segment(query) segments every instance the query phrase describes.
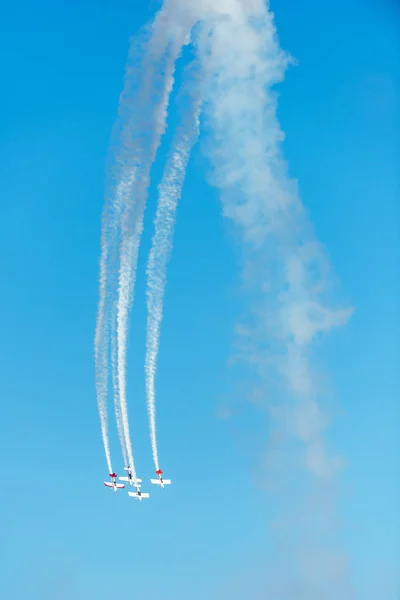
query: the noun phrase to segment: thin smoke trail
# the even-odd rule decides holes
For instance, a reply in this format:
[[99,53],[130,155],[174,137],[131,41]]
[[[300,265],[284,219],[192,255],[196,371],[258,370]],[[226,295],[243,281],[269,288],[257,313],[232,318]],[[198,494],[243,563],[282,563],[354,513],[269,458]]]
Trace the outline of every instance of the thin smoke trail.
[[107,364],[108,336],[108,325],[106,321],[106,269],[108,254],[103,231],[102,238],[103,238],[100,263],[99,300],[95,336],[95,361],[96,383],[96,393],[101,426],[102,437],[107,464],[109,473],[113,473],[112,467],[108,433],[108,412],[107,407],[108,385],[108,368]]
[[[113,389],[114,408],[118,434],[120,442],[121,449],[123,456],[124,464],[132,469],[132,474],[135,475],[135,469],[133,456],[128,457],[128,446],[126,441],[124,424],[120,401],[120,393],[118,375],[118,340],[115,334],[117,319],[117,306],[115,301],[112,306],[111,325],[111,330],[113,333],[111,336],[111,365]],[[124,197],[129,194],[135,178],[135,171],[132,171],[128,176],[124,176],[117,187],[116,196],[116,204],[118,208],[118,214],[121,218],[121,213],[124,203]]]
[[113,473],[109,441],[108,420],[108,380],[109,376],[108,361],[108,355],[110,343],[110,314],[110,309],[113,304],[112,294],[113,284],[113,273],[115,267],[118,231],[118,219],[121,207],[118,198],[114,200],[112,191],[109,190],[110,186],[108,185],[105,205],[102,220],[101,245],[99,284],[99,296],[94,343],[95,367],[96,393],[101,426],[102,437],[109,473]]
[[[130,464],[127,454],[127,448],[124,431],[120,406],[119,395],[118,373],[117,369],[118,359],[118,344],[116,334],[111,335],[111,367],[113,391],[114,410],[119,440],[124,462],[124,465],[134,468],[134,465]],[[117,320],[117,308],[116,303],[113,303],[111,319],[111,330],[115,331]]]
[[[112,186],[108,185],[108,189],[102,222],[100,267],[99,286],[99,296],[94,345],[95,362],[96,390],[103,442],[109,473],[113,472],[109,442],[108,421],[108,379],[109,375],[108,362],[108,355],[111,337],[111,350],[113,355],[114,351],[113,337],[109,334],[112,329],[113,313],[112,309],[113,303],[113,282],[117,253],[118,223],[121,210],[120,193],[116,192],[115,199],[112,192]],[[120,419],[117,418],[118,431],[121,437]]]
[[151,443],[154,463],[157,471],[159,467],[159,463],[156,432],[155,381],[161,324],[163,313],[163,302],[165,290],[167,266],[171,251],[176,217],[176,209],[181,193],[187,166],[191,150],[198,136],[200,108],[200,101],[196,98],[187,112],[187,116],[184,123],[176,135],[172,145],[173,149],[167,161],[162,180],[159,186],[159,197],[155,220],[155,232],[153,238],[147,266],[147,306],[148,310],[145,366],[147,403]]
[[[133,461],[129,461],[127,453],[127,446],[124,433],[123,423],[119,399],[119,387],[117,373],[118,349],[116,336],[111,336],[111,359],[112,381],[114,393],[114,409],[118,435],[120,442],[121,449],[123,457],[124,465],[128,465],[132,468],[134,468]],[[113,311],[112,323],[115,324],[117,320],[116,314],[116,310]]]

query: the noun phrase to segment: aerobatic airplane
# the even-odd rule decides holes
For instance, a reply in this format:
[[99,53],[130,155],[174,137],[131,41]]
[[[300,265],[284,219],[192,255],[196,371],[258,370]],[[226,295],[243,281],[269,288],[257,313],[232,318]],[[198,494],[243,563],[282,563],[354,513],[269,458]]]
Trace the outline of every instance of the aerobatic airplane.
[[159,485],[164,488],[165,485],[170,484],[171,484],[171,480],[167,480],[162,478],[163,471],[160,469],[156,470],[156,472],[158,476],[158,479],[151,479],[151,483],[158,485]]
[[116,481],[117,476],[115,473],[111,473],[110,475],[111,479],[111,482],[104,482],[104,484],[106,487],[113,488],[113,492],[117,492],[118,489],[122,489],[125,487],[124,484],[117,484]]
[[141,486],[142,480],[138,478],[134,478],[132,474],[132,470],[130,466],[126,467],[124,467],[124,470],[127,471],[128,476],[126,477],[120,477],[118,478],[122,481],[128,482],[130,486],[136,486],[136,488],[140,488]]

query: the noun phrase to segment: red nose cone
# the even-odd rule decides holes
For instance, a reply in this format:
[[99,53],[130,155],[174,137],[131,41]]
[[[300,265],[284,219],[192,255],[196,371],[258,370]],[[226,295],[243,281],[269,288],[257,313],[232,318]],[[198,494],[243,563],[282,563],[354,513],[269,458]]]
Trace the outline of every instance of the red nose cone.
[[116,477],[118,476],[114,473],[110,473],[109,476],[112,477]]
[[156,474],[161,475],[159,474],[163,474],[163,471],[159,469],[159,470],[156,471]]

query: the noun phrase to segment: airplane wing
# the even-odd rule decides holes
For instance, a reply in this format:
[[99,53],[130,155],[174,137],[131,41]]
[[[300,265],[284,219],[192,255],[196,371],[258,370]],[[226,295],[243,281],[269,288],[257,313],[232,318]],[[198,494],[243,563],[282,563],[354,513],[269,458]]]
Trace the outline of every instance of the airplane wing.
[[128,495],[135,498],[149,498],[150,496],[150,494],[148,493],[142,493],[139,497],[139,494],[134,492],[128,492]]
[[115,485],[109,482],[104,482],[104,485],[107,487],[111,487],[111,488],[115,487],[119,489],[123,489],[125,486],[122,484],[117,484]]
[[150,479],[151,483],[158,485],[166,485],[171,484],[171,480],[166,480],[168,479],[163,480],[163,482],[162,482],[158,479]]

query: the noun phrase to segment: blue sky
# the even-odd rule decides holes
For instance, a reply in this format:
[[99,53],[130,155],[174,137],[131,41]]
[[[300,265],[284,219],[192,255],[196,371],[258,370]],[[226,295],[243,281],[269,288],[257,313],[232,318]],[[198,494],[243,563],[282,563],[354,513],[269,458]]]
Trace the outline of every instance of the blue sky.
[[[152,1],[135,11],[127,1],[100,2],[18,3],[18,10],[8,6],[2,23],[4,90],[0,100],[2,120],[0,173],[3,218],[0,223],[2,295],[0,448],[3,456],[2,531],[0,546],[2,589],[8,598],[76,600],[89,597],[101,600],[113,592],[150,598],[236,598],[243,588],[255,592],[273,554],[269,517],[272,498],[255,484],[268,441],[266,417],[232,390],[232,377],[226,364],[231,352],[232,333],[241,303],[236,255],[223,222],[216,190],[206,186],[203,157],[195,150],[190,164],[178,216],[165,308],[158,378],[158,421],[162,466],[175,483],[170,489],[152,493],[151,503],[136,504],[123,494],[110,494],[102,485],[106,472],[94,391],[93,341],[98,289],[98,263],[105,160],[111,129],[115,119],[130,35],[156,10]],[[286,137],[283,150],[319,238],[327,247],[344,298],[357,309],[349,324],[331,334],[321,349],[320,360],[330,380],[337,415],[328,433],[330,446],[348,462],[338,487],[337,513],[342,521],[342,548],[348,556],[356,599],[398,598],[400,480],[399,476],[398,347],[398,212],[396,204],[396,139],[394,95],[399,76],[395,31],[400,19],[395,2],[341,0],[322,9],[319,0],[273,1],[281,45],[299,60],[280,87],[279,118]],[[150,478],[152,467],[143,384],[143,364],[145,332],[144,265],[149,247],[155,196],[152,187],[140,264],[137,303],[132,317],[129,377],[131,430],[139,477]],[[116,434],[111,432],[115,470],[121,470]],[[218,419],[219,407],[233,407],[232,419]]]

